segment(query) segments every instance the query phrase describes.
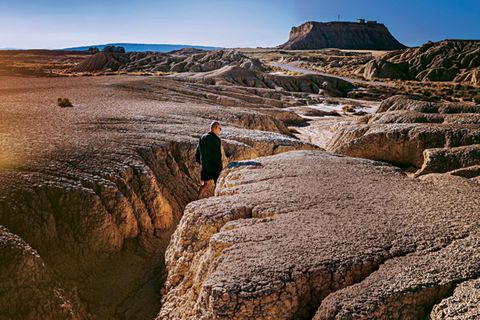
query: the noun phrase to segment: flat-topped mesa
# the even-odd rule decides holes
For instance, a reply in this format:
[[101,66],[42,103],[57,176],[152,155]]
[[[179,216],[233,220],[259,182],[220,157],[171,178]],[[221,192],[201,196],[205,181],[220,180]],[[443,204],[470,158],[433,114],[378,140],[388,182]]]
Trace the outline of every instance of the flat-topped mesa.
[[366,22],[361,18],[356,22],[307,22],[297,27],[292,28],[288,42],[279,46],[280,49],[301,50],[312,50],[326,48],[353,49],[386,50],[393,50],[406,48],[405,46],[395,39],[384,25],[375,21],[370,21]]

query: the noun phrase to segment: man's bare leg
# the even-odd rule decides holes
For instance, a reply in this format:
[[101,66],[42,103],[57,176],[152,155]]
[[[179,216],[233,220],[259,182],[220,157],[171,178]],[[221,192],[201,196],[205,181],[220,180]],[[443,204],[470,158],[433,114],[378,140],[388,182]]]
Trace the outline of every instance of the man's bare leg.
[[210,189],[213,182],[213,180],[208,180],[210,181],[202,181],[202,185],[200,187],[199,192],[198,190],[197,200],[202,199],[205,193],[206,192]]

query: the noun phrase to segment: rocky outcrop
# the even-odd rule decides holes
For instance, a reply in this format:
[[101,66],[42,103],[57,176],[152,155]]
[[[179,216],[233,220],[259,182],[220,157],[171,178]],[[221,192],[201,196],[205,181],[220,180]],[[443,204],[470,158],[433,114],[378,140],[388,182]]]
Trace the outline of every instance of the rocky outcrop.
[[478,164],[478,157],[477,146],[480,142],[480,133],[479,118],[480,110],[477,106],[462,104],[428,102],[413,100],[400,96],[395,96],[382,102],[376,114],[372,116],[367,116],[356,123],[341,126],[327,148],[328,150],[352,156],[390,162],[405,168],[412,167],[419,169],[417,175],[435,172],[444,172]]
[[21,238],[0,225],[0,314],[3,319],[90,319],[75,292],[65,292],[60,283],[56,281],[38,253]]
[[[402,319],[417,319],[428,318],[432,305],[438,302],[443,298],[450,296],[457,283],[470,279],[478,272],[475,261],[480,253],[469,250],[472,246],[477,246],[479,242],[477,231],[463,239],[457,239],[446,245],[437,252],[428,252],[428,249],[386,261],[377,271],[359,283],[340,290],[332,294],[325,299],[313,319],[317,320],[367,318]],[[458,269],[459,264],[463,267]],[[455,263],[451,263],[455,258]]]
[[445,299],[435,306],[430,316],[432,320],[438,320],[451,319],[460,320],[475,319],[480,317],[480,310],[478,307],[480,304],[480,279],[475,279],[460,284],[455,289],[452,296]]
[[[142,89],[146,80],[161,82],[164,78],[114,77],[80,77],[56,79],[9,78],[0,80],[2,120],[0,133],[5,138],[0,155],[0,225],[5,226],[6,241],[0,242],[1,267],[0,314],[26,316],[31,313],[33,319],[86,319],[86,311],[94,319],[151,318],[160,309],[160,291],[164,272],[163,265],[164,252],[186,205],[195,199],[199,183],[199,167],[195,162],[195,147],[199,137],[207,131],[212,120],[222,121],[225,162],[280,153],[291,150],[315,147],[288,136],[288,131],[283,123],[269,115],[254,110],[230,108],[198,102],[184,103],[158,100],[155,94]],[[58,108],[55,98],[67,93],[76,108]],[[49,95],[44,95],[45,87],[49,87]]]
[[384,60],[380,58],[376,58],[368,62],[363,68],[363,77],[368,80],[372,80],[376,78],[381,78],[398,79],[405,80],[409,78],[408,71],[408,65],[404,63],[405,64],[397,64]]
[[162,72],[206,72],[222,68],[223,66],[235,65],[251,71],[263,71],[266,69],[258,59],[251,59],[236,51],[227,51],[223,50],[217,51],[185,50],[180,50],[169,53],[139,52],[130,52],[126,53],[116,52],[100,52],[88,58],[68,71],[76,73],[113,71],[126,72],[145,72],[149,73]]
[[474,166],[469,166],[458,169],[453,170],[448,173],[450,174],[467,178],[471,178],[480,177],[480,165],[472,165]]
[[279,49],[300,50],[312,50],[326,48],[352,49],[389,50],[406,48],[394,38],[383,24],[372,22],[364,23],[342,22],[307,22],[299,26],[291,29],[289,41],[278,47]]
[[423,156],[424,160],[422,166],[416,174],[421,175],[434,172],[442,173],[476,165],[480,165],[480,144],[475,144],[466,146],[451,148],[425,149]]
[[[449,296],[458,283],[477,278],[480,271],[477,261],[480,257],[478,211],[480,190],[478,186],[461,177],[433,175],[421,180],[409,179],[396,168],[383,163],[311,151],[289,153],[233,164],[224,172],[214,197],[189,204],[167,250],[166,259],[168,277],[161,311],[156,319],[303,319],[354,319],[358,318],[413,319],[428,316],[433,306]],[[453,210],[452,203],[463,203]]]
[[474,85],[479,85],[480,63],[480,41],[456,40],[446,40],[434,43],[429,42],[417,48],[412,48],[401,51],[396,51],[388,54],[376,60],[373,60],[366,65],[363,75],[366,79],[370,80],[376,78],[384,78],[408,80],[433,81],[445,81],[468,82]]
[[402,110],[415,111],[426,114],[445,114],[480,113],[480,106],[462,103],[438,102],[431,102],[419,100],[415,100],[406,96],[396,96],[384,100],[380,105],[377,112],[381,113],[389,111]]
[[183,73],[172,76],[173,78],[183,80],[200,82],[217,85],[233,85],[277,90],[283,90],[289,92],[295,92],[320,94],[328,96],[345,96],[347,92],[354,88],[353,84],[347,81],[338,78],[314,74],[310,74],[299,76],[288,76],[268,74],[251,71],[238,66],[226,66],[215,71],[200,73]]

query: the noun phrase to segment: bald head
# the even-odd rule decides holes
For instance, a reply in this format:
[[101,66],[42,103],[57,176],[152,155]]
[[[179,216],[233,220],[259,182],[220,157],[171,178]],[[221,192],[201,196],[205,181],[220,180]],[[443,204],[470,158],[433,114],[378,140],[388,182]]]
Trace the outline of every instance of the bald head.
[[210,126],[211,130],[211,132],[216,133],[214,134],[219,135],[222,129],[221,130],[221,126],[219,122],[217,121],[213,121]]

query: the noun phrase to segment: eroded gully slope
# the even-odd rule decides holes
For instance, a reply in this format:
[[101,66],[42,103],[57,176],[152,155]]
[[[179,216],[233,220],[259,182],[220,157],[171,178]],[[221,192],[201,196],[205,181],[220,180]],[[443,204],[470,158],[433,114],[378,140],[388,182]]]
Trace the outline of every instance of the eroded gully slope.
[[[127,77],[63,79],[35,79],[13,78],[0,81],[3,99],[0,105],[7,121],[1,121],[0,128],[6,139],[2,145],[0,203],[1,240],[0,253],[1,258],[0,313],[8,319],[142,319],[154,316],[159,311],[161,282],[165,249],[187,203],[194,200],[199,182],[199,168],[194,159],[195,146],[199,136],[206,131],[211,120],[218,119],[224,123],[224,147],[227,161],[256,157],[290,150],[314,147],[282,134],[287,130],[282,123],[269,116],[256,112],[208,105],[161,102],[141,94],[119,90],[115,85],[138,81]],[[75,105],[72,109],[61,109],[52,104],[52,97],[68,95]]]

